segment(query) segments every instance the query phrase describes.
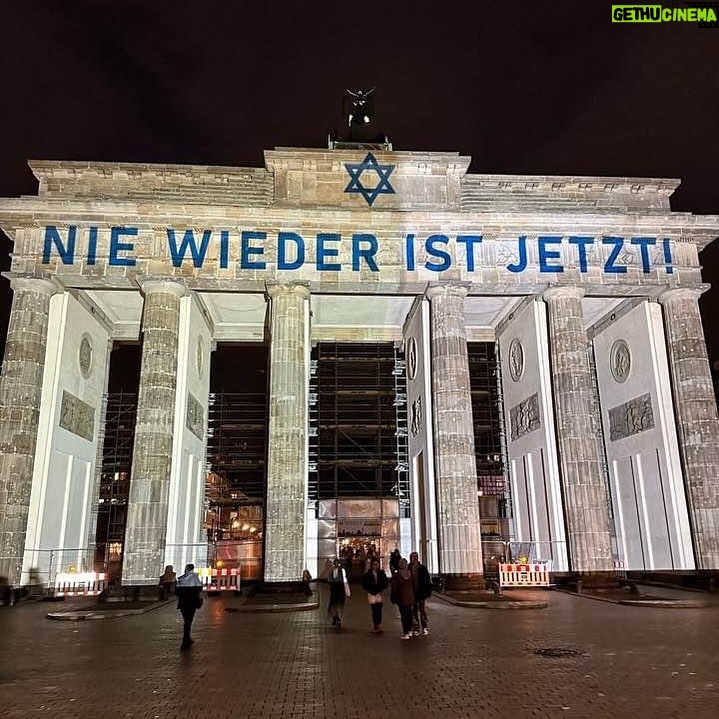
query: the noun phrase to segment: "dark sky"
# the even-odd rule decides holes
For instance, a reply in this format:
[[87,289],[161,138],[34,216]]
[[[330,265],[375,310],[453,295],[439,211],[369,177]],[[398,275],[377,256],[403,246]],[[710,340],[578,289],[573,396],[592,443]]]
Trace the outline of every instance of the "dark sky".
[[[684,183],[673,199],[673,209],[719,215],[719,29],[701,29],[691,23],[612,24],[611,3],[537,0],[516,3],[436,2],[182,2],[152,0],[2,0],[2,141],[0,145],[0,197],[34,193],[37,186],[26,164],[27,158],[159,162],[262,166],[264,149],[278,146],[326,147],[327,132],[335,126],[343,87],[377,87],[377,108],[381,124],[398,149],[457,150],[473,157],[471,172],[681,177]],[[719,312],[719,286],[701,299],[712,356],[719,359],[719,330],[710,331],[710,317]],[[719,282],[719,242],[702,254],[706,280]],[[0,339],[5,336],[10,294],[7,281],[2,279]],[[9,268],[9,243],[3,238],[0,259],[3,269]]]

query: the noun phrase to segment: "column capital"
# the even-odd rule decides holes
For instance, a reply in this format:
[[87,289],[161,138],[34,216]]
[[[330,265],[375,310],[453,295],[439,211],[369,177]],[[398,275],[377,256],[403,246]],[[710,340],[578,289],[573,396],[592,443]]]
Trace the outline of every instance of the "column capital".
[[310,298],[310,288],[308,282],[297,281],[299,282],[279,283],[270,282],[266,283],[266,293],[268,297],[273,298],[285,294],[295,294],[304,299]]
[[547,288],[541,296],[542,300],[567,299],[574,299],[581,300],[585,294],[585,289],[579,286],[567,285],[554,285]]
[[426,288],[425,295],[430,301],[438,297],[444,297],[451,296],[463,299],[467,296],[471,283],[451,282],[452,283],[432,283]]
[[4,275],[10,282],[13,291],[22,290],[42,292],[51,295],[58,294],[64,292],[64,288],[57,278],[53,276],[24,275],[12,273],[4,273]]
[[688,287],[672,287],[662,292],[658,295],[657,300],[660,304],[664,305],[670,302],[685,300],[691,300],[697,303],[700,296],[710,288],[710,284],[702,284]]
[[141,293],[145,296],[156,293],[173,294],[179,298],[190,294],[190,291],[183,282],[176,280],[164,278],[149,278],[147,279],[139,279],[137,280]]

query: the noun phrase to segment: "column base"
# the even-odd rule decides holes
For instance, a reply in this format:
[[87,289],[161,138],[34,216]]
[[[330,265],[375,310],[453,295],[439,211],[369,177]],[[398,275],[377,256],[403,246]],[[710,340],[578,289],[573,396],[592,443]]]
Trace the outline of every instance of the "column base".
[[714,592],[719,591],[719,570],[706,570],[642,571],[636,570],[627,572],[628,579],[639,582],[684,589]]
[[98,597],[99,602],[155,602],[168,597],[164,597],[161,586],[155,585],[110,585],[104,589]]
[[556,586],[565,588],[578,593],[601,594],[604,592],[610,592],[632,583],[621,577],[614,571],[598,571],[588,572],[570,571],[552,575],[552,581]]
[[299,581],[293,581],[259,582],[251,586],[247,591],[247,596],[250,597],[260,595],[285,594],[298,594],[311,596],[312,592],[308,582]]
[[484,590],[486,586],[485,578],[483,574],[474,573],[472,574],[441,574],[443,580],[445,591],[459,591]]

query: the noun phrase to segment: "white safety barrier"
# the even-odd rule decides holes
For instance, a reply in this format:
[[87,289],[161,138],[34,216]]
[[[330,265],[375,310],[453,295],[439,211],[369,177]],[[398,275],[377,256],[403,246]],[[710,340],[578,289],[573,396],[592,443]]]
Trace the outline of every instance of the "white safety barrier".
[[549,571],[549,565],[546,563],[534,563],[530,564],[499,564],[500,587],[550,586]]
[[52,591],[53,595],[57,597],[72,596],[97,596],[105,589],[105,573],[90,572],[76,573],[78,572],[56,573],[54,584]]
[[241,570],[238,566],[237,568],[201,568],[196,571],[202,582],[204,590],[208,593],[224,591],[240,591]]

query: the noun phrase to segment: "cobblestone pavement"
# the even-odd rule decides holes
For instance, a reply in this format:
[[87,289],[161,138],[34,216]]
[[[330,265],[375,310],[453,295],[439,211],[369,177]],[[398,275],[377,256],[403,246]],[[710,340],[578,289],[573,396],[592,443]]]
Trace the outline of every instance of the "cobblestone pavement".
[[[548,610],[499,611],[461,608],[433,599],[429,603],[431,635],[402,642],[394,608],[385,603],[385,634],[369,633],[369,609],[363,594],[357,590],[349,602],[342,630],[327,627],[324,610],[267,614],[226,613],[223,608],[233,600],[209,599],[197,615],[194,648],[185,654],[179,652],[181,621],[172,604],[139,616],[92,621],[52,622],[44,614],[58,605],[35,603],[0,610],[0,713],[1,717],[125,718],[334,717],[365,719],[384,716],[429,719],[433,717],[546,717],[647,718],[719,716],[719,606],[706,609],[669,609],[622,606],[551,592],[529,592],[549,600]],[[534,650],[578,650],[576,656],[543,656]]]

